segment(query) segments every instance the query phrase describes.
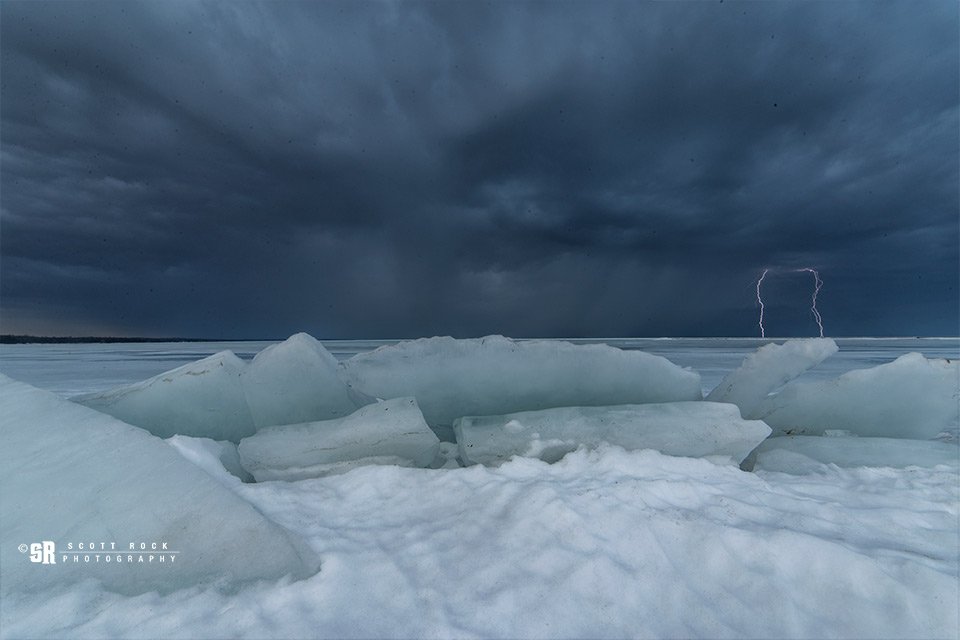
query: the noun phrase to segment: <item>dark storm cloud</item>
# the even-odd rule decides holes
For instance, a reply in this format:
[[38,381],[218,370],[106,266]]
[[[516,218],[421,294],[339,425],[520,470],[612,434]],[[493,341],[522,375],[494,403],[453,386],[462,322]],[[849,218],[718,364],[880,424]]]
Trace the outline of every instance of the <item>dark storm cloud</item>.
[[279,337],[303,329],[322,337],[507,334],[520,335],[752,335],[755,325],[753,282],[764,266],[776,266],[769,303],[775,333],[808,335],[815,329],[806,307],[811,282],[788,269],[815,265],[827,282],[819,300],[829,334],[958,333],[958,10],[955,2],[849,3],[341,3],[11,2],[2,5],[0,299],[4,332],[170,334],[221,337]]

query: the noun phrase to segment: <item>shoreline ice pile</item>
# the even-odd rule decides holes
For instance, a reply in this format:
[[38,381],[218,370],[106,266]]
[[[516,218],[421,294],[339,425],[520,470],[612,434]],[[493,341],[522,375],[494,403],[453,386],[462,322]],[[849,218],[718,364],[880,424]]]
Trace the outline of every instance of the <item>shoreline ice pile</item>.
[[143,428],[160,437],[183,435],[236,442],[267,426],[329,419],[345,416],[373,400],[349,389],[339,376],[337,360],[314,337],[300,333],[259,353],[249,365],[229,351],[223,351],[140,382],[105,391],[74,396],[74,401]]
[[[6,438],[0,456],[0,636],[329,637],[739,637],[956,637],[958,630],[960,459],[955,434],[960,423],[960,371],[956,360],[927,359],[918,354],[816,383],[800,376],[838,351],[830,339],[796,340],[760,347],[703,399],[699,375],[658,356],[601,345],[514,341],[497,335],[475,340],[425,339],[385,347],[338,362],[316,339],[299,333],[245,362],[227,350],[138,383],[67,400],[0,376],[0,429]],[[63,561],[57,566],[38,566],[19,550],[18,543],[53,540],[59,545],[117,539],[174,541],[181,555],[164,567]]]

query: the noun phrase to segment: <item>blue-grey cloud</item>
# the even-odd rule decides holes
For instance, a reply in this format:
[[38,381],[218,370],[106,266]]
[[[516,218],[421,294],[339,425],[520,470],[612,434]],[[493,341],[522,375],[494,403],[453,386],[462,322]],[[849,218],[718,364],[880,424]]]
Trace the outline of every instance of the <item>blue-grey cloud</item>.
[[519,335],[751,335],[756,329],[752,282],[766,265],[784,268],[770,292],[774,333],[809,336],[814,327],[806,306],[810,283],[787,269],[818,266],[826,283],[819,299],[829,334],[957,334],[960,249],[958,202],[958,10],[955,2],[741,3],[654,3],[56,2],[11,0],[1,4],[0,113],[0,320],[3,332],[153,334],[222,337],[278,337],[303,329],[324,337],[508,334]]

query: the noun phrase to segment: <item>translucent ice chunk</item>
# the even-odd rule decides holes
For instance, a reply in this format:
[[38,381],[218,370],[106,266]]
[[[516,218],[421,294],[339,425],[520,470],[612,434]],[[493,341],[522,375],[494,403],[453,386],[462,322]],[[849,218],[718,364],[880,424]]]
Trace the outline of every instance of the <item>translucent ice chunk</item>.
[[297,423],[329,419],[348,415],[359,407],[350,396],[348,388],[339,377],[337,360],[317,340],[305,333],[299,333],[278,344],[268,347],[256,355],[241,377],[244,391],[253,421],[257,428],[273,425]]
[[755,352],[747,356],[739,368],[729,373],[707,397],[709,401],[733,403],[739,406],[744,416],[750,416],[767,395],[821,362],[838,351],[836,343],[831,339],[815,339],[790,340],[781,345],[773,343],[762,346]]
[[160,437],[167,438],[177,434],[237,442],[256,430],[240,381],[247,365],[230,351],[223,351],[198,361],[187,364],[144,381],[102,392],[74,396],[73,401],[147,430]]
[[626,351],[605,345],[578,345],[554,341],[515,341],[498,335],[479,339],[457,340],[446,336],[405,342],[356,356],[342,363],[348,384],[379,398],[415,396],[429,425],[436,427],[450,424],[460,416],[498,414],[563,406],[594,406],[694,400],[702,399],[699,374],[682,368],[661,357],[638,351]]
[[148,430],[164,439],[176,434],[236,442],[254,433],[258,427],[326,419],[346,415],[370,400],[352,392],[340,378],[336,359],[315,339],[301,332],[283,342],[266,348],[248,365],[227,350],[140,382],[107,391],[73,397],[74,401]]
[[842,467],[883,467],[904,468],[909,466],[932,467],[941,465],[960,466],[960,450],[956,443],[926,440],[911,440],[898,438],[852,437],[787,436],[771,438],[761,444],[756,450],[753,468],[759,470],[778,471],[795,474],[804,474],[818,469],[821,464],[832,464]]
[[771,431],[763,422],[742,419],[736,405],[707,402],[678,402],[638,405],[625,405],[601,407],[566,407],[496,416],[466,417],[455,420],[454,427],[462,461],[496,466],[515,455],[540,458],[550,463],[582,445],[594,447],[603,441],[629,449],[654,449],[669,455],[692,457],[708,457],[740,463]]
[[343,472],[358,466],[374,464],[397,464],[403,466],[427,467],[431,465],[439,451],[439,440],[426,424],[415,400],[411,398],[399,398],[365,406],[347,417],[333,420],[268,427],[241,441],[239,448],[241,463],[258,481],[275,480],[297,480]]
[[927,439],[937,436],[941,431],[953,428],[960,422],[960,370],[957,362],[940,359],[928,360],[916,352],[901,356],[892,362],[869,369],[850,371],[833,380],[814,382],[796,382],[786,385],[777,395],[766,398],[749,417],[765,420],[777,433],[793,435],[818,435],[827,430],[845,430],[855,435],[915,439]]

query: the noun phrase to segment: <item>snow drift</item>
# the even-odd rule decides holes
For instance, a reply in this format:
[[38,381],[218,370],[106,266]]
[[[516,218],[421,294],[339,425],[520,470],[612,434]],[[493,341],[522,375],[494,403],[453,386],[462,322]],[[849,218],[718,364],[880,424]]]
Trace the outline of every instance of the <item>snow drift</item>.
[[[216,582],[234,586],[257,579],[276,579],[288,575],[301,578],[318,571],[319,559],[299,537],[274,524],[244,500],[176,453],[165,441],[111,417],[0,375],[0,429],[4,444],[0,452],[0,550],[0,587],[5,591],[33,592],[43,588],[93,578],[102,581],[104,588],[121,593],[169,592],[196,584]],[[132,544],[165,542],[178,554],[164,563],[127,561],[127,553],[110,554],[110,543],[123,552]],[[17,545],[51,540],[55,545],[55,564],[33,564]],[[69,545],[92,542],[106,546],[100,555],[69,550]]]
[[736,467],[606,446],[572,453],[554,465],[519,457],[496,468],[480,467],[438,471],[376,465],[314,480],[240,485],[239,492],[270,517],[308,538],[324,559],[323,570],[302,582],[250,585],[234,595],[197,587],[164,596],[121,597],[87,584],[3,600],[3,630],[9,637],[382,638],[957,638],[957,508],[960,491],[955,474],[929,469],[830,469],[813,476],[743,472]]

